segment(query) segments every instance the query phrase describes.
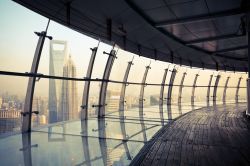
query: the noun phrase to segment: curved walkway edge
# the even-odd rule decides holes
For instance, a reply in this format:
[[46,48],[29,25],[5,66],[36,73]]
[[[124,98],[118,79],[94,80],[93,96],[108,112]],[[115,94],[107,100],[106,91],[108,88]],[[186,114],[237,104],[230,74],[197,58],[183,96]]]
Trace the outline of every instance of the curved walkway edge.
[[238,165],[250,165],[250,122],[245,115],[246,106],[245,102],[240,104],[234,104],[222,105],[207,107],[192,111],[171,122],[158,131],[156,135],[149,141],[145,145],[131,163],[130,165],[186,165]]

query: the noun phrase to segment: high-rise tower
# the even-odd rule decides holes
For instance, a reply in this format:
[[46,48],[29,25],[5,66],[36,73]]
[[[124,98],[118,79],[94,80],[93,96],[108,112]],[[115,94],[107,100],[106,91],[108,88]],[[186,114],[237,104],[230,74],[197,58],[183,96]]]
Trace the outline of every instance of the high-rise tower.
[[[50,54],[49,71],[49,75],[56,76],[63,76],[63,67],[65,60],[67,57],[67,43],[66,41],[52,40],[50,42]],[[57,115],[59,103],[59,98],[61,95],[62,85],[62,81],[60,80],[50,79],[49,82],[49,101],[48,105],[49,113],[49,123],[57,122]]]
[[[58,112],[58,121],[64,121],[68,120],[77,119],[78,118],[79,110],[80,107],[78,107],[77,90],[77,82],[75,81],[67,80],[63,80],[62,83],[62,87],[60,99],[59,103],[60,103],[59,109]],[[65,64],[63,68],[63,76],[66,77],[76,77],[76,68],[74,63],[72,60],[71,56],[69,56],[69,57]]]

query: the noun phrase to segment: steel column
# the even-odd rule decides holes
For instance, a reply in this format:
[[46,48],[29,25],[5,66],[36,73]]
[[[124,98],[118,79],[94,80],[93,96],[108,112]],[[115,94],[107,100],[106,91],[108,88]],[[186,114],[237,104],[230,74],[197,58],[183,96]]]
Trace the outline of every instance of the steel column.
[[162,127],[164,124],[164,120],[163,109],[164,97],[164,93],[165,83],[168,71],[168,67],[167,69],[165,69],[163,76],[161,87],[160,91],[159,104],[159,110]]
[[173,68],[170,79],[169,83],[168,94],[167,101],[167,105],[170,105],[171,103],[172,91],[173,85],[177,71],[175,68]]
[[[24,112],[21,113],[23,117],[22,122],[22,132],[30,132],[31,130],[31,125],[32,113],[38,114],[40,112],[32,112],[32,108],[34,91],[35,87],[36,77],[30,77],[28,83],[28,85],[26,93],[24,108]],[[46,31],[40,32],[42,33],[35,32],[39,37],[33,60],[30,73],[38,74],[37,73],[37,72],[39,64],[42,51],[45,39],[47,37],[51,39],[53,38],[46,36],[47,32]]]
[[28,133],[22,133],[22,146],[24,146],[20,149],[18,150],[22,151],[23,155],[24,163],[25,166],[31,166],[32,164],[32,154],[31,150],[32,152],[31,148],[36,147],[38,147],[38,144],[31,145],[31,134],[30,132]]
[[167,108],[168,116],[168,120],[172,120],[172,111],[171,104],[167,104]]
[[100,90],[99,103],[98,108],[99,106],[98,113],[98,118],[103,117],[105,114],[105,108],[106,104],[105,103],[106,97],[106,93],[108,84],[108,80],[111,72],[114,60],[116,57],[116,52],[113,48],[110,52],[111,53],[105,53],[104,51],[104,54],[108,54],[109,55],[104,72],[103,76],[103,80],[105,81],[102,81]]
[[84,155],[85,161],[87,161],[86,164],[87,166],[91,166],[91,162],[90,164],[91,159],[89,149],[88,133],[88,121],[86,120],[82,120],[81,123],[81,130],[82,130],[81,134],[83,135],[82,138],[82,144]]
[[236,88],[235,101],[237,103],[238,103],[239,93],[240,84],[242,79],[242,77],[240,77],[238,81],[237,87]]
[[193,105],[194,107],[194,101],[195,95],[194,97],[195,93],[195,91],[197,80],[199,75],[198,72],[195,76],[192,88],[191,102],[192,107]]
[[182,103],[181,102],[182,96],[182,91],[185,78],[185,77],[187,74],[185,71],[182,76],[182,77],[179,88],[178,100],[178,104]]
[[[248,50],[248,72],[247,87],[247,108],[246,115],[249,116],[250,116],[250,12],[248,11],[246,15],[246,24],[247,34]],[[250,3],[249,1],[245,1],[247,2],[247,8],[249,8],[250,7]]]
[[179,115],[182,115],[182,105],[180,104],[178,104]]
[[225,83],[223,94],[223,104],[226,104],[226,92],[228,87],[228,83],[230,78],[230,76],[228,76]]
[[140,121],[142,129],[143,132],[144,130],[143,135],[144,140],[146,143],[147,139],[145,129],[146,129],[145,126],[144,122],[143,109],[143,104],[145,99],[144,98],[144,89],[146,85],[145,82],[146,84],[147,73],[148,75],[148,70],[151,68],[149,64],[148,66],[146,66],[143,78],[141,84],[140,94],[139,103],[139,113]]
[[128,78],[131,67],[133,64],[133,60],[129,62],[128,63],[124,76],[123,81],[123,82],[120,95],[119,108],[119,112],[120,118],[124,119],[124,104],[126,101],[125,102],[125,97],[126,87],[128,84],[126,83]]
[[212,95],[213,99],[213,103],[216,105],[217,91],[217,89],[221,75],[220,77],[219,73],[216,77],[216,78],[213,91],[213,97]]
[[101,153],[103,161],[103,165],[110,165],[113,163],[110,163],[108,151],[107,147],[106,134],[106,127],[105,120],[106,119],[102,118],[98,120],[98,127],[99,141]]
[[[85,83],[83,93],[81,109],[81,120],[86,120],[88,117],[88,107],[89,93],[90,85],[90,81],[85,81]],[[87,73],[85,78],[91,79],[94,63],[96,55],[98,48],[98,46],[91,49],[92,51],[91,57],[89,63]]]
[[[124,113],[124,104],[126,101],[125,102],[125,97],[126,87],[128,84],[126,83],[128,78],[131,67],[133,64],[133,60],[129,62],[128,63],[127,68],[124,75],[122,87],[120,95],[119,108],[120,124],[122,134],[123,138],[123,140],[127,140],[128,139],[127,136],[126,132],[125,123],[124,118],[125,120]],[[130,154],[128,146],[126,141],[124,141],[123,144],[124,148],[126,152],[127,158],[130,160],[132,160],[132,158]]]
[[214,74],[210,75],[209,84],[208,82],[207,96],[207,103],[209,106],[210,98],[210,90],[213,76],[213,75]]

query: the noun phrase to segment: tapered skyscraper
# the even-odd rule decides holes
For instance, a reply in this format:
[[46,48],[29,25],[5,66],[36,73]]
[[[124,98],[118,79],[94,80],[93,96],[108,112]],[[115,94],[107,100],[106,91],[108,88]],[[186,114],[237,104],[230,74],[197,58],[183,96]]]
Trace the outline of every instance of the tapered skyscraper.
[[[77,95],[77,82],[75,81],[67,80],[63,80],[62,83],[62,87],[60,100],[59,102],[60,104],[58,112],[58,121],[64,121],[68,120],[77,119],[78,118],[79,110]],[[72,60],[71,56],[69,56],[69,57],[65,64],[64,63],[63,72],[63,76],[66,77],[76,77],[76,68],[74,63]]]
[[[52,40],[50,42],[50,54],[49,71],[49,75],[56,76],[63,76],[63,66],[67,57],[67,43],[66,41]],[[49,101],[48,105],[49,113],[49,123],[57,122],[57,115],[59,103],[59,100],[61,95],[62,85],[62,81],[60,80],[50,79],[49,82]]]

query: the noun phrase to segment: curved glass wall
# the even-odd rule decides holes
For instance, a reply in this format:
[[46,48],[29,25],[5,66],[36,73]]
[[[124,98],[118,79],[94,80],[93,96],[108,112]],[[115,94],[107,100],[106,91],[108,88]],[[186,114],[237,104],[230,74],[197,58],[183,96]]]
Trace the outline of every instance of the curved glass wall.
[[[31,121],[31,134],[15,135],[2,138],[0,144],[8,144],[8,141],[15,141],[20,148],[31,147],[38,148],[30,155],[29,150],[22,150],[18,151],[16,163],[11,160],[4,160],[7,165],[17,165],[17,162],[29,166],[30,162],[48,165],[47,160],[53,160],[53,165],[91,165],[116,165],[128,165],[147,141],[149,141],[158,130],[172,120],[192,110],[209,105],[242,102],[246,102],[246,74],[229,72],[198,69],[157,61],[136,55],[120,49],[116,46],[112,46],[88,37],[51,21],[47,33],[52,36],[53,40],[45,39],[37,72],[29,73],[39,37],[33,34],[33,30],[44,31],[48,20],[11,2],[0,2],[0,8],[12,8],[16,10],[15,15],[5,10],[1,17],[15,17],[15,21],[24,20],[21,27],[17,32],[12,19],[5,20],[1,24],[4,42],[0,42],[1,53],[0,68],[0,80],[1,84],[0,93],[0,135],[5,136],[22,131],[22,126]],[[28,80],[34,79],[34,92],[31,97],[27,94],[31,88]],[[1,154],[0,160],[6,158],[6,154],[14,153],[14,145],[10,145],[8,153]],[[29,100],[33,102],[30,110],[25,110],[26,106],[31,104]],[[61,157],[51,159],[56,155]],[[5,34],[10,34],[9,39]],[[34,20],[31,24],[29,19]],[[25,161],[21,156],[25,156]]]

